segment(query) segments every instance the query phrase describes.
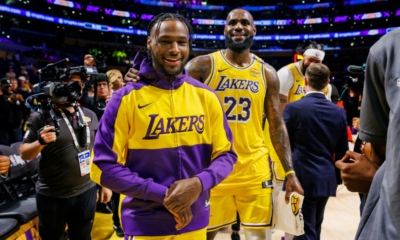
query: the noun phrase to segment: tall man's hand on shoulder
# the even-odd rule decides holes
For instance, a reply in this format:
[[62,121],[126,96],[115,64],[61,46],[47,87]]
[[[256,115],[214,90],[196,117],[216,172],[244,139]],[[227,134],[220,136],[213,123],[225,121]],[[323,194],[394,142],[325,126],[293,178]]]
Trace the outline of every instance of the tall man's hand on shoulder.
[[134,68],[130,68],[128,72],[125,74],[123,82],[123,86],[127,85],[126,84],[126,83],[131,82],[136,82],[140,80],[140,77],[138,75],[139,71],[138,70]]
[[[291,156],[291,152],[290,143],[287,130],[282,114],[282,108],[279,95],[280,85],[278,77],[276,71],[272,66],[265,64],[264,66],[265,76],[267,84],[267,91],[264,106],[265,113],[266,113],[269,126],[270,135],[272,143],[285,171],[286,172],[293,171],[293,165]],[[286,193],[285,198],[287,205],[289,202],[290,194],[294,191],[304,196],[304,191],[299,181],[294,173],[292,173],[287,175],[286,189]]]

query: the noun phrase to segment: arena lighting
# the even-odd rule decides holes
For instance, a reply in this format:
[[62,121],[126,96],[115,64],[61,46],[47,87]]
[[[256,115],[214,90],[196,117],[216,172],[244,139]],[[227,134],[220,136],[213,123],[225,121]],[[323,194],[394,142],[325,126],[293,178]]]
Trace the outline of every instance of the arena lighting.
[[332,3],[333,2],[328,2],[324,3],[311,4],[301,5],[297,5],[289,6],[289,9],[298,10],[312,9],[321,8],[329,8]]
[[384,12],[367,13],[362,14],[358,14],[354,15],[354,19],[355,21],[360,20],[371,19],[375,19],[385,17],[390,17],[390,11],[382,11]]
[[353,0],[349,1],[345,1],[343,2],[343,6],[350,5],[366,4],[368,3],[379,2],[390,1],[388,0]]
[[[124,28],[93,23],[60,18],[30,11],[11,7],[0,4],[0,12],[4,12],[13,14],[44,21],[65,25],[106,32],[113,32],[127,34],[147,36],[146,30]],[[277,41],[300,40],[310,40],[319,39],[336,38],[357,37],[362,36],[383,35],[398,27],[391,27],[393,28],[375,29],[360,31],[330,33],[303,34],[293,35],[258,35],[254,36],[254,40],[259,41]],[[195,34],[196,39],[205,40],[224,40],[226,36],[222,35],[202,34]]]
[[[297,25],[312,24],[321,24],[330,22],[329,18],[308,18],[304,19],[294,19],[260,20],[255,20],[253,24],[263,26],[282,25],[291,25],[294,21]],[[112,9],[104,8],[104,13],[107,15],[117,16],[127,18],[131,18],[138,19],[138,14],[132,12]],[[390,17],[390,11],[384,12],[368,13],[354,15],[354,19],[357,20],[371,19],[385,17]],[[225,25],[227,20],[219,19],[198,19],[194,18],[192,21],[192,24],[203,25]],[[71,1],[55,0],[47,0],[48,3],[74,8],[79,8],[80,10],[82,6],[79,4]],[[335,16],[333,22],[344,22],[348,21],[349,16]],[[88,5],[85,10],[98,13],[100,12],[101,8],[99,7]],[[155,15],[140,14],[140,20],[152,20]],[[248,6],[244,8],[254,8]],[[161,3],[156,1],[153,3]],[[269,7],[267,6],[262,8]],[[260,7],[253,7],[258,8]]]

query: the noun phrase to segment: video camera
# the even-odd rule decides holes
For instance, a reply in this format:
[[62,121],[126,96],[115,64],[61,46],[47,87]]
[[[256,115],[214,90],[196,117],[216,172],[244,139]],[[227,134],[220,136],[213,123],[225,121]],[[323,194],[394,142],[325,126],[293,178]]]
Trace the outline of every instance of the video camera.
[[62,103],[67,102],[68,99],[76,99],[81,97],[81,87],[78,81],[74,81],[67,84],[62,83],[62,80],[66,80],[73,75],[79,75],[83,82],[92,75],[98,75],[97,69],[96,67],[84,66],[71,67],[67,65],[68,66],[62,66],[62,64],[70,60],[67,58],[58,62],[49,64],[45,67],[37,71],[39,72],[40,83],[33,85],[33,93],[38,95],[38,101],[41,102],[58,103]]
[[[348,88],[356,92],[362,92],[363,90],[364,81],[358,78],[350,76],[349,77],[348,75],[343,77],[344,85],[341,87],[346,88]],[[360,75],[364,75],[365,73],[365,67],[350,65],[347,69],[348,72],[353,74]]]
[[[82,87],[78,81],[72,81],[66,84],[63,83],[63,80],[68,80],[73,75],[78,75],[81,79],[83,83],[86,83],[88,77],[94,75],[98,75],[97,67],[83,66],[72,67],[62,64],[70,60],[66,58],[58,62],[49,64],[45,67],[39,70],[38,69],[40,83],[33,85],[33,96],[37,96],[37,100],[40,104],[40,108],[39,112],[44,116],[45,122],[49,114],[55,128],[53,131],[58,135],[60,131],[59,129],[60,125],[56,118],[55,109],[60,108],[65,108],[71,106],[76,108],[80,105],[76,102],[81,96]],[[85,125],[83,120],[79,119],[79,124],[83,131],[86,131]],[[26,102],[30,106],[28,102],[29,97]],[[81,135],[86,137],[86,134]]]

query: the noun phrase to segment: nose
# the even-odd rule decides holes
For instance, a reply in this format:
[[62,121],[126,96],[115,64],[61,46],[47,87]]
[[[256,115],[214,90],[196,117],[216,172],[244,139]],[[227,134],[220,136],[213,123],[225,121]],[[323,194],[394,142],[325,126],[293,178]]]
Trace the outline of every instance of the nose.
[[178,54],[180,50],[179,51],[178,43],[174,41],[175,42],[172,42],[169,50],[170,54],[175,55],[177,55]]
[[239,22],[235,25],[234,29],[235,31],[239,31],[243,30],[243,25]]

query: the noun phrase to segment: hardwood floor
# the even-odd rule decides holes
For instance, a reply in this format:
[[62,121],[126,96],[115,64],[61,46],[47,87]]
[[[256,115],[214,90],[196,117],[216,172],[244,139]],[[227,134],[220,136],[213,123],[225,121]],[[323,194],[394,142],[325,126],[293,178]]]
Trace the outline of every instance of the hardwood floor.
[[[359,209],[360,201],[357,193],[351,193],[343,186],[339,186],[337,194],[337,197],[329,199],[326,208],[325,215],[322,227],[321,239],[326,240],[349,240],[354,239],[360,219]],[[95,219],[92,232],[92,240],[120,240],[124,238],[117,237],[112,228],[112,214],[106,214],[96,213]],[[217,235],[216,240],[230,240],[231,229],[229,228],[224,230]],[[283,231],[277,230],[273,234],[273,240],[280,240],[283,235]],[[243,230],[241,230],[241,239],[244,240]]]

